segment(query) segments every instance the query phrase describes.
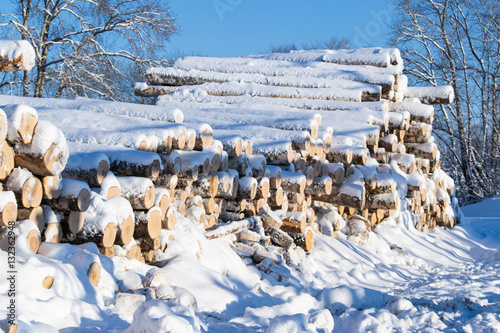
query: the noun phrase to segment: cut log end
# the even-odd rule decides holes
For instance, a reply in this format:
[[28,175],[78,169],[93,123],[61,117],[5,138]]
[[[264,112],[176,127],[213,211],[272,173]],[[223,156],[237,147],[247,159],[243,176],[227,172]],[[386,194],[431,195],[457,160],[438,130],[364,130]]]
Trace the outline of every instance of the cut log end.
[[102,237],[102,246],[105,247],[109,247],[113,246],[114,243],[116,238],[117,232],[117,227],[115,223],[109,223],[105,228]]
[[23,206],[27,208],[39,206],[41,202],[43,194],[43,190],[42,183],[38,178],[33,177],[24,183],[22,190],[22,195],[21,202]]
[[29,246],[32,251],[36,253],[37,252],[41,242],[41,239],[40,234],[38,230],[32,230],[28,233],[27,237],[27,241]]
[[131,241],[133,237],[134,231],[134,221],[132,217],[133,216],[128,216],[122,223],[119,229],[118,236],[119,242],[124,245],[129,244]]
[[101,274],[101,267],[99,263],[95,262],[89,266],[88,272],[87,270],[87,275],[91,283],[95,286],[97,286],[100,280]]
[[17,206],[14,202],[8,202],[4,207],[2,212],[0,212],[0,217],[3,224],[3,225],[8,226],[8,223],[12,221],[16,221],[18,215],[18,211]]
[[50,289],[52,286],[54,282],[54,278],[51,276],[46,276],[42,282],[42,286],[47,289]]
[[105,176],[106,176],[109,171],[109,163],[105,160],[101,160],[103,161],[100,161],[97,168],[97,172],[96,179],[98,184],[101,185]]
[[148,233],[151,238],[153,239],[159,236],[161,232],[162,225],[162,221],[161,212],[157,210],[155,210],[149,214],[149,220],[147,226]]

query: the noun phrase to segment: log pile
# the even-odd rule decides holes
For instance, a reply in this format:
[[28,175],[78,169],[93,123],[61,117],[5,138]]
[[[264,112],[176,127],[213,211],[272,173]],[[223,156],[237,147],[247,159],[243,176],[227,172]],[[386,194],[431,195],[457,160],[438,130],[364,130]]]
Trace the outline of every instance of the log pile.
[[[76,103],[55,100],[49,108],[36,99],[18,98],[24,105],[1,106],[0,118],[1,150],[0,173],[3,190],[0,194],[0,216],[4,224],[29,218],[37,222],[39,241],[73,243],[96,242],[102,254],[125,256],[154,263],[157,250],[163,251],[181,214],[204,231],[207,238],[233,237],[235,252],[266,271],[288,252],[300,248],[310,252],[317,232],[336,237],[343,217],[353,225],[353,237],[364,241],[370,228],[407,208],[414,214],[417,229],[424,231],[437,225],[452,227],[455,223],[451,207],[454,189],[452,180],[440,169],[439,152],[432,138],[433,106],[422,102],[444,101],[429,92],[417,91],[419,98],[405,97],[406,79],[402,72],[402,61],[394,48],[342,54],[314,52],[266,55],[244,58],[183,58],[171,68],[149,70],[146,84],[137,84],[136,93],[145,96],[162,95],[157,106],[142,109],[138,114],[133,104],[120,103],[86,109]],[[89,119],[98,120],[99,130],[87,124]],[[12,119],[22,119],[22,126]],[[380,64],[380,55],[387,61]],[[52,124],[60,124],[61,131]]]

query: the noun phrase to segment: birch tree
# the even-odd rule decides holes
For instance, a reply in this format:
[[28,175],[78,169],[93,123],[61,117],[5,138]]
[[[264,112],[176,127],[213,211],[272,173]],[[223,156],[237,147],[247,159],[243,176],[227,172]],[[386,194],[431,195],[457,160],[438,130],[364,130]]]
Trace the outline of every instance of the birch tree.
[[146,68],[159,62],[154,60],[157,54],[162,51],[170,36],[178,30],[167,1],[158,0],[22,0],[13,2],[16,11],[3,16],[3,30],[9,39],[26,39],[34,46],[37,57],[36,67],[29,73],[24,73],[23,82],[23,95],[39,97],[67,97],[82,96],[112,99],[120,99],[120,91],[117,83],[128,79],[130,64]]
[[442,148],[444,166],[454,175],[462,203],[475,198],[499,193],[500,177],[499,167],[500,147],[499,91],[500,49],[500,9],[498,0],[423,0],[419,1],[405,0],[395,0],[394,20],[391,27],[393,44],[401,49],[407,73],[413,85],[452,85],[456,97],[453,105],[443,105],[436,107],[436,119],[433,125],[433,132]]

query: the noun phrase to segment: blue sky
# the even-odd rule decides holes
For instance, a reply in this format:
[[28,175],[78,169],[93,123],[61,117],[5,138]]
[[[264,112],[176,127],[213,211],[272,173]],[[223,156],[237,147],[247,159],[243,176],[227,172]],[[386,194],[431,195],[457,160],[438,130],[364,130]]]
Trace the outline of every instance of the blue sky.
[[210,56],[235,56],[268,52],[270,45],[280,45],[294,41],[299,47],[303,43],[328,40],[331,36],[344,37],[353,41],[356,46],[386,46],[387,30],[385,26],[389,18],[390,9],[388,0],[312,0],[306,1],[290,0],[170,0],[170,6],[178,18],[178,23],[181,29],[180,34],[172,37],[169,47],[171,51],[177,50],[187,54],[196,54]]

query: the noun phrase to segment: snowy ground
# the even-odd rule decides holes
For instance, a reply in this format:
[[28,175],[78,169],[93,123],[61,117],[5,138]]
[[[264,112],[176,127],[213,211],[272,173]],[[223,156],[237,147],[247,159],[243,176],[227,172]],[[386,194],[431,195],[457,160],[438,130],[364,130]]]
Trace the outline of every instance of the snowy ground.
[[[200,229],[181,217],[174,231],[174,240],[170,241],[162,258],[166,264],[162,269],[172,276],[171,296],[162,301],[153,298],[154,293],[142,290],[145,302],[125,309],[116,306],[117,292],[126,291],[134,279],[142,278],[151,267],[132,259],[97,257],[95,246],[64,246],[42,249],[43,256],[30,253],[23,241],[18,241],[17,266],[18,274],[16,303],[21,332],[93,332],[97,331],[130,332],[247,332],[394,332],[500,332],[500,217],[500,196],[463,209],[469,220],[449,231],[437,228],[426,234],[417,232],[412,226],[408,215],[381,224],[371,233],[368,242],[360,244],[342,234],[338,239],[317,235],[313,252],[306,256],[300,251],[291,252],[282,263],[257,269],[254,265],[248,266],[231,248],[228,240],[205,240]],[[90,284],[86,276],[85,264],[98,258],[104,268],[97,288]],[[2,295],[0,316],[5,319],[8,283],[3,276],[0,280]],[[51,289],[43,289],[40,281],[49,274],[55,278]],[[0,263],[7,263],[6,253],[0,250]]]

